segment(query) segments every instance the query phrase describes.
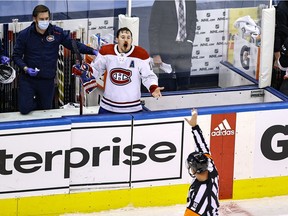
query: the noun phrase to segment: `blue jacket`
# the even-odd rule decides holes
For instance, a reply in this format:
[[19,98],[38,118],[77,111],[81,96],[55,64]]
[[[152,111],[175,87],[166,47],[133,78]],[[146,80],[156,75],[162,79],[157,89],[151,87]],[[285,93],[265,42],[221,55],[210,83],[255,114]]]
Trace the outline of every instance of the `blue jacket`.
[[[73,49],[72,44],[72,40],[67,32],[64,32],[63,29],[57,26],[50,24],[48,28],[43,35],[36,31],[35,22],[33,22],[30,26],[21,31],[17,37],[13,52],[13,59],[17,66],[22,70],[26,66],[30,68],[36,68],[41,69],[37,75],[38,78],[53,79],[56,75],[58,54],[59,50],[59,45],[61,44],[65,47],[71,50]],[[77,41],[77,45],[80,53],[95,55],[93,53],[93,48],[87,46]]]
[[4,51],[2,45],[2,41],[0,39],[0,58],[3,54],[4,56]]

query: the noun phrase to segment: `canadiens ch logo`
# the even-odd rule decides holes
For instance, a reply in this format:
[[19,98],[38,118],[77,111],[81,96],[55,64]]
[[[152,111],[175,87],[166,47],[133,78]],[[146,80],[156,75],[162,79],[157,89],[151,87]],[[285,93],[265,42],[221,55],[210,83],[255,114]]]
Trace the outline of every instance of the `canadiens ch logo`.
[[126,70],[122,68],[115,68],[110,71],[110,79],[113,84],[121,86],[125,85],[131,82],[131,78],[132,72],[130,70]]
[[50,42],[54,41],[55,40],[54,35],[48,35],[46,38],[47,41]]

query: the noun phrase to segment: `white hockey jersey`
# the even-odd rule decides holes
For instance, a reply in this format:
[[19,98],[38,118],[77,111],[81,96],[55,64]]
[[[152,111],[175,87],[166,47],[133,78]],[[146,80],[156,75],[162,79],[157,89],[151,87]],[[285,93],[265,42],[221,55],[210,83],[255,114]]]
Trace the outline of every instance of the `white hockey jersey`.
[[119,113],[125,113],[136,112],[142,110],[141,100],[140,102],[141,94],[141,81],[148,90],[153,85],[158,86],[158,79],[156,75],[153,71],[149,55],[144,49],[138,46],[132,46],[131,50],[127,53],[119,53],[117,49],[118,44],[110,44],[104,46],[100,49],[99,53],[91,65],[93,69],[93,76],[97,78],[103,75],[106,70],[107,73],[103,97],[101,99],[100,106],[109,111]]

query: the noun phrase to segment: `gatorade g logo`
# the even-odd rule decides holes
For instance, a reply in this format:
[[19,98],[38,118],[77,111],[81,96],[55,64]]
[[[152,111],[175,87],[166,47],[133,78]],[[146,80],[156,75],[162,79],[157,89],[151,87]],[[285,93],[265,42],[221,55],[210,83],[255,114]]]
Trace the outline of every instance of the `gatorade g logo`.
[[242,67],[246,70],[249,70],[250,60],[250,47],[244,46],[243,46],[240,52],[240,59]]
[[[261,139],[261,150],[263,154],[267,159],[274,160],[281,160],[287,158],[288,158],[288,136],[286,140],[278,140],[274,142],[272,142],[274,136],[278,135],[276,134],[288,135],[288,125],[282,126],[284,125],[276,125],[269,127],[263,134],[263,135]],[[276,146],[272,144],[276,142]]]
[[126,70],[122,68],[115,68],[110,71],[110,79],[113,84],[117,85],[122,86],[126,85],[131,82],[131,78],[132,72],[130,70]]
[[231,127],[228,121],[226,120],[228,119],[224,119],[222,122],[215,127],[211,134],[211,136],[230,136],[235,135],[235,132]]

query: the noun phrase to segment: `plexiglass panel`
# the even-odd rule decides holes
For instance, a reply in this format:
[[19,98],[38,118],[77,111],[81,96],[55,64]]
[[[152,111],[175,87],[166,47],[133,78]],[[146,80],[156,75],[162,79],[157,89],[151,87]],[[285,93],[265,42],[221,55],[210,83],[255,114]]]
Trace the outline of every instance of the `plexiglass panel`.
[[[148,50],[152,58],[154,57],[155,72],[159,77],[159,82],[168,90],[181,90],[186,89],[219,87],[218,85],[219,65],[221,61],[227,62],[251,77],[257,80],[259,75],[259,66],[261,39],[261,27],[262,9],[270,7],[270,1],[209,1],[205,0],[191,1],[186,1],[185,7],[186,27],[186,33],[184,41],[180,40],[178,31],[180,27],[179,14],[179,0],[173,0],[167,1],[159,0],[141,1],[137,0],[132,2],[132,15],[140,18],[139,44]],[[161,64],[161,62],[172,66],[172,73],[165,72],[165,67],[157,67],[157,63]],[[194,17],[195,9],[197,18]],[[191,62],[191,67],[186,66]],[[270,34],[274,34],[273,28]],[[190,62],[186,62],[189,57]],[[187,88],[187,80],[189,81]]]

